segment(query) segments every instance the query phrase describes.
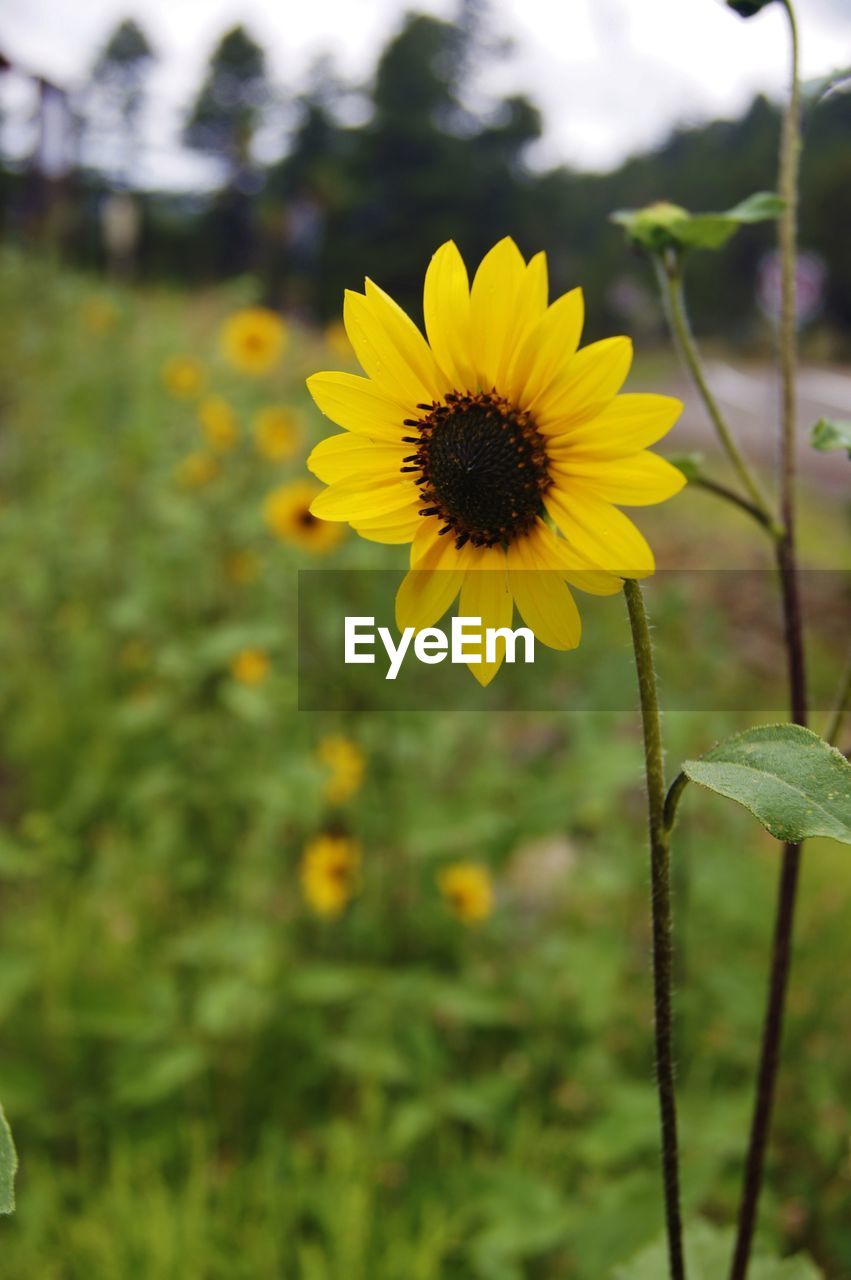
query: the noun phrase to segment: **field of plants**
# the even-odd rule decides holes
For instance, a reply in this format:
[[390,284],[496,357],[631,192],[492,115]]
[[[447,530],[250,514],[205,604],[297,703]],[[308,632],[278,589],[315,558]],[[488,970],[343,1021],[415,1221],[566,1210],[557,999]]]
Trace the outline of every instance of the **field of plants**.
[[[113,286],[7,251],[0,261],[0,599],[0,1095],[20,1152],[16,1214],[0,1219],[0,1278],[14,1280],[647,1280],[665,1273],[652,1249],[662,1230],[652,1053],[643,760],[633,694],[620,710],[489,711],[475,681],[463,710],[341,713],[298,711],[297,569],[405,568],[407,548],[370,544],[306,515],[316,485],[304,459],[327,429],[303,385],[314,370],[354,366],[343,331],[251,330],[254,285],[248,280],[195,294]],[[681,823],[675,860],[677,1031],[685,1212],[710,1239],[734,1220],[753,1086],[780,847],[742,810],[696,790]],[[842,845],[817,838],[806,845],[785,1051],[761,1222],[760,1249],[809,1255],[829,1280],[851,1278],[851,988],[848,977],[851,864]],[[700,572],[653,586],[655,615],[675,621],[691,673],[735,709],[758,687],[762,710],[672,710],[665,721],[670,754],[677,761],[750,722],[784,718],[781,652],[777,610]],[[640,513],[662,567],[766,568],[743,514],[690,487],[663,508]],[[586,640],[600,687],[629,682],[631,654],[622,598],[585,600]],[[800,514],[802,559],[811,566],[841,568],[848,509],[805,490]],[[832,579],[812,576],[825,634],[813,638],[815,704],[824,708],[838,669],[842,627]],[[674,361],[641,351],[631,387],[677,390]],[[780,1277],[811,1280],[811,1264],[791,1262]]]

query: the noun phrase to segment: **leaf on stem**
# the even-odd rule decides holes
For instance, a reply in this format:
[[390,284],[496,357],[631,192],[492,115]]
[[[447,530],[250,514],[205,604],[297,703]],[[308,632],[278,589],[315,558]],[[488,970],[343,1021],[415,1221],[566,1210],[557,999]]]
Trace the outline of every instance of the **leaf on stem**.
[[834,420],[822,418],[812,427],[810,440],[811,444],[815,449],[825,452],[842,449],[846,449],[851,458],[851,420]]
[[851,766],[842,754],[806,728],[792,724],[759,726],[725,739],[700,759],[684,761],[681,769],[689,779],[746,807],[777,840],[797,842],[813,836],[825,836],[851,844]]
[[17,1156],[11,1132],[3,1110],[0,1104],[0,1214],[11,1214],[15,1208],[14,1181],[18,1163]]
[[689,482],[697,481],[703,475],[703,455],[697,451],[692,453],[670,456],[666,459],[683,474]]
[[653,252],[660,253],[670,248],[682,251],[690,248],[717,249],[725,245],[739,226],[777,218],[783,210],[783,201],[775,192],[757,192],[725,212],[693,214],[681,207],[665,202],[656,203],[639,210],[619,210],[610,215],[610,220],[624,227],[628,238],[634,243]]

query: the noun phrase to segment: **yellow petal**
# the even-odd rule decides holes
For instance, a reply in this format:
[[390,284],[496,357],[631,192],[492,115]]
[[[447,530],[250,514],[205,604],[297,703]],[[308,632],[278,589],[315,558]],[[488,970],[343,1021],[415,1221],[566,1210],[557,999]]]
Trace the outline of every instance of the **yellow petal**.
[[[480,618],[483,630],[489,628],[507,628],[511,626],[513,614],[513,602],[506,571],[506,555],[501,547],[481,548],[472,554],[470,565],[463,579],[458,610],[458,616]],[[489,684],[498,670],[505,656],[505,642],[500,637],[496,644],[496,661],[486,662],[486,651],[484,641],[479,647],[480,663],[468,663],[469,669],[483,687]],[[465,646],[468,651],[475,652],[476,646],[468,641]]]
[[592,565],[623,577],[642,577],[654,572],[654,557],[649,545],[629,518],[610,503],[589,495],[582,490],[565,492],[558,486],[554,486],[545,493],[544,502],[547,510],[569,544]]
[[409,455],[413,447],[408,445],[374,442],[362,436],[346,433],[329,437],[317,444],[308,457],[306,465],[311,472],[326,484],[363,474],[400,475],[404,457]]
[[389,513],[384,516],[353,523],[352,526],[361,537],[375,542],[389,544],[406,544],[412,542],[423,519],[412,509],[410,513],[401,518],[399,513]]
[[417,563],[417,567],[410,569],[397,592],[396,601],[396,622],[400,630],[413,625],[417,630],[434,625],[454,602],[462,585],[465,567],[469,558],[465,548],[460,552],[456,550],[450,534],[433,542]]
[[606,457],[631,455],[654,444],[668,432],[680,416],[683,408],[682,402],[670,396],[637,393],[618,395],[599,415],[562,435],[550,439],[550,449],[553,457],[558,458],[565,454],[595,457]]
[[[383,393],[408,407],[409,416],[415,416],[418,403],[430,403],[440,393],[436,378],[430,380],[417,357],[424,352],[430,355],[425,341],[400,308],[392,310],[386,295],[382,299],[373,286],[368,297],[347,289],[344,300],[344,322],[349,340],[364,371]],[[400,316],[407,320],[410,329],[400,320]],[[418,349],[416,338],[423,345]]]
[[563,478],[571,493],[580,486],[583,492],[619,505],[632,506],[650,505],[667,500],[684,487],[686,479],[682,472],[664,459],[648,450],[629,457],[608,459],[580,459],[551,464],[550,471],[557,481]]
[[522,536],[510,545],[507,552],[510,587],[517,607],[527,625],[546,646],[559,650],[568,650],[578,646],[581,635],[581,619],[570,591],[562,579],[560,572],[544,567],[534,551],[534,539]]
[[423,298],[425,324],[429,342],[439,365],[455,389],[461,391],[475,391],[478,386],[478,377],[471,355],[471,329],[470,294],[467,270],[457,246],[450,240],[442,245],[433,256],[426,273]]
[[392,511],[402,511],[411,508],[415,501],[421,501],[418,489],[404,477],[391,477],[386,480],[361,479],[349,481],[339,481],[331,485],[314,499],[310,507],[311,514],[324,520],[352,522],[382,515]]
[[507,380],[507,395],[521,407],[528,407],[549,387],[557,376],[564,372],[567,363],[576,353],[584,321],[584,302],[581,289],[577,288],[563,295],[548,308],[535,326],[520,343],[510,368]]
[[618,393],[630,369],[632,358],[632,343],[627,337],[613,337],[592,344],[582,349],[567,362],[564,370],[539,397],[532,407],[537,428],[546,434],[560,435],[575,424],[586,421],[600,413]]
[[601,570],[596,570],[567,543],[565,539],[558,536],[540,519],[529,536],[533,543],[536,556],[542,566],[559,572],[564,579],[572,585],[590,594],[605,596],[616,594],[622,589],[623,584],[621,578]]
[[412,429],[403,426],[403,419],[412,413],[385,395],[370,379],[344,372],[321,372],[307,379],[308,390],[321,412],[337,425],[351,432],[378,441],[400,442],[403,435],[410,434]]
[[471,291],[471,333],[474,358],[482,389],[489,390],[496,385],[501,371],[509,362],[518,322],[518,302],[526,271],[524,260],[513,240],[507,236],[493,247],[484,257],[475,275]]

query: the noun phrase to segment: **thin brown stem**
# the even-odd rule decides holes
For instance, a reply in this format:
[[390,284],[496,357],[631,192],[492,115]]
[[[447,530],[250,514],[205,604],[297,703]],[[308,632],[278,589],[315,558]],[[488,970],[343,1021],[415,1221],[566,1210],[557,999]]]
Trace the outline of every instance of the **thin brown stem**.
[[672,998],[673,963],[672,946],[672,918],[669,833],[665,823],[665,772],[657,684],[647,613],[640,585],[632,579],[625,579],[624,590],[632,633],[642,718],[648,803],[651,864],[651,899],[653,950],[654,1015],[656,1073],[661,1125],[662,1164],[670,1280],[685,1280],[685,1270],[680,1202],[677,1121],[674,1075]]
[[[791,0],[781,0],[789,21],[791,52],[790,94],[783,122],[780,155],[779,193],[785,202],[778,226],[782,279],[782,298],[779,343],[781,389],[780,482],[782,534],[776,541],[776,555],[781,587],[789,679],[791,719],[805,725],[807,717],[807,695],[802,618],[795,547],[796,411],[796,320],[795,287],[798,177],[800,142],[800,108],[798,31]],[[779,1067],[802,845],[788,843],[784,848],[778,892],[768,992],[755,1097],[730,1280],[745,1280],[753,1243]]]

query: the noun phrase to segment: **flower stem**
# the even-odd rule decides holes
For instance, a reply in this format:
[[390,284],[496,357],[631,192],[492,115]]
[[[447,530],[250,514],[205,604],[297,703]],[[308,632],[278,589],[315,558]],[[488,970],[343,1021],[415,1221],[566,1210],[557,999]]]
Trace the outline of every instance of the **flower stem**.
[[667,317],[675,344],[697,390],[722,445],[750,500],[750,505],[758,511],[762,522],[776,534],[780,532],[768,501],[739,447],[720,407],[712,393],[705,375],[687,314],[682,285],[682,268],[679,256],[672,253],[663,258],[655,254],[654,261]]
[[[780,154],[779,191],[784,203],[778,227],[782,290],[779,348],[781,387],[780,479],[782,534],[776,541],[776,555],[782,593],[792,721],[804,725],[808,716],[802,621],[795,547],[796,318],[795,285],[800,116],[799,57],[797,26],[791,0],[781,0],[790,28],[791,64],[790,93],[783,121]],[[801,844],[785,844],[780,875],[768,993],[753,1112],[730,1280],[745,1280],[752,1247],[779,1065],[801,852]]]
[[845,669],[841,678],[836,700],[832,713],[825,730],[824,740],[836,746],[845,718],[851,706],[851,654],[849,654]]
[[672,921],[669,834],[664,818],[665,778],[657,683],[646,609],[640,585],[635,580],[625,579],[624,590],[629,615],[638,681],[643,730],[649,820],[656,1073],[661,1125],[662,1162],[670,1279],[685,1280],[679,1185],[677,1122],[674,1080],[672,1000]]

